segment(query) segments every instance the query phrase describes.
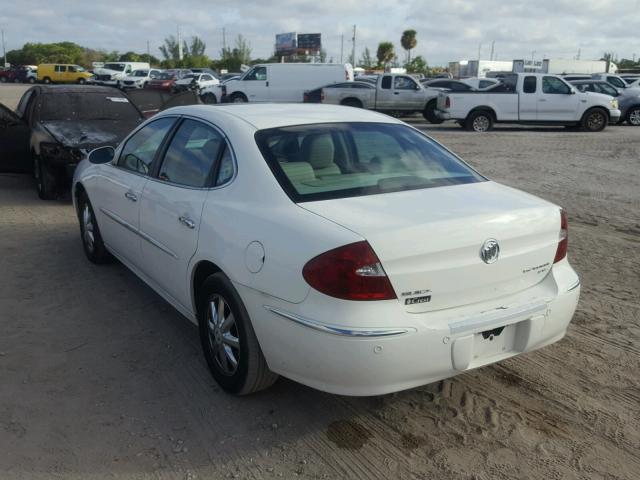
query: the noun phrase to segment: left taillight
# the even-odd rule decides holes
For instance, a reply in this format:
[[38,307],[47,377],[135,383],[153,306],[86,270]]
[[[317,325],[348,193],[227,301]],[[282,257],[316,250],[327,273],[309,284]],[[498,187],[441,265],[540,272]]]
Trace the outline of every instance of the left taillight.
[[560,211],[560,224],[559,239],[555,256],[554,263],[556,263],[560,261],[566,257],[568,248],[568,219],[566,211],[562,208]]
[[340,299],[365,301],[370,300],[387,300],[397,298],[390,282],[377,256],[367,241],[360,241],[328,251],[313,258],[303,268],[303,276],[309,285],[324,294]]

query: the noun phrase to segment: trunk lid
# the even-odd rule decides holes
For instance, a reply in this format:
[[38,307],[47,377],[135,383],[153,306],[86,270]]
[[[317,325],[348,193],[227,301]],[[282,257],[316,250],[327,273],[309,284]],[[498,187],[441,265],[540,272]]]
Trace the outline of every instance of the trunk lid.
[[[506,296],[526,289],[542,281],[552,266],[559,239],[560,221],[560,208],[534,196],[488,181],[478,183],[323,201],[300,203],[301,207],[354,231],[368,241],[378,256],[400,301],[409,312],[418,313],[455,307]],[[481,259],[480,251],[486,241],[494,238],[499,244],[500,252],[497,261],[488,264]]]

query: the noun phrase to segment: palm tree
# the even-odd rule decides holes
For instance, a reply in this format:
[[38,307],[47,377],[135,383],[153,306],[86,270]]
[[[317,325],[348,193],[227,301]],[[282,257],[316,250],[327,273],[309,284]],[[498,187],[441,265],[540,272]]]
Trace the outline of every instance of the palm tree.
[[416,47],[417,43],[416,37],[417,33],[414,29],[410,29],[404,31],[401,38],[401,44],[403,48],[407,51],[407,63],[411,62],[410,54],[410,50]]
[[378,47],[376,55],[379,63],[384,67],[395,58],[394,47],[392,42],[381,42]]

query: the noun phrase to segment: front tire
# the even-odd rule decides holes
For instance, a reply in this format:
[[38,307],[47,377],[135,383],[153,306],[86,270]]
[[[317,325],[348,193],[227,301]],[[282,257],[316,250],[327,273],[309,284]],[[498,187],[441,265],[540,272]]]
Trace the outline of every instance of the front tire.
[[627,121],[629,125],[636,126],[640,126],[640,106],[636,106],[638,107],[632,107],[627,114]]
[[239,295],[227,277],[220,272],[208,277],[204,282],[199,300],[198,315],[200,337],[206,361],[213,376],[217,382],[226,392],[237,395],[245,395],[270,387],[279,377],[269,370],[251,323],[249,316]]
[[491,130],[494,122],[492,114],[486,111],[478,111],[470,113],[465,121],[465,125],[468,130],[476,132],[486,132]]
[[588,132],[598,132],[604,130],[608,122],[608,117],[607,113],[603,110],[599,108],[595,108],[586,112],[583,117],[581,124],[582,129]]
[[34,156],[34,176],[36,183],[36,187],[39,198],[43,200],[51,200],[56,198],[57,194],[57,184],[55,176],[48,166],[45,164],[39,156]]
[[235,93],[230,96],[231,103],[247,103],[248,101],[247,97],[243,94],[241,93]]
[[84,85],[86,82],[87,81],[83,78],[79,78],[77,81],[78,84],[80,85]]
[[48,84],[52,83],[50,78],[48,77],[44,77],[43,82],[44,84]]
[[206,93],[201,97],[204,104],[216,104],[217,102],[216,96],[212,93]]
[[83,245],[83,249],[88,260],[96,264],[103,264],[108,263],[112,260],[112,256],[107,250],[102,239],[92,206],[84,190],[79,196],[78,201],[78,207],[80,226],[81,240]]

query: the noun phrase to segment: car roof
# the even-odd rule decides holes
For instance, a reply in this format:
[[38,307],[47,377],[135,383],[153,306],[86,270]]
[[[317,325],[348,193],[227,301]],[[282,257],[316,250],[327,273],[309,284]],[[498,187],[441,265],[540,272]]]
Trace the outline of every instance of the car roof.
[[40,90],[43,93],[108,93],[114,95],[124,96],[121,91],[116,88],[112,87],[89,85],[39,85],[31,88]]
[[610,85],[609,83],[603,80],[595,79],[588,79],[584,79],[576,80],[572,80],[571,83],[576,84],[585,84],[592,83],[605,84]]
[[177,107],[166,110],[163,114],[169,113],[187,115],[197,117],[214,122],[219,121],[221,115],[232,117],[242,120],[252,126],[257,130],[287,126],[324,123],[367,122],[398,124],[402,122],[387,115],[363,109],[335,105],[313,104],[236,104],[194,105]]

